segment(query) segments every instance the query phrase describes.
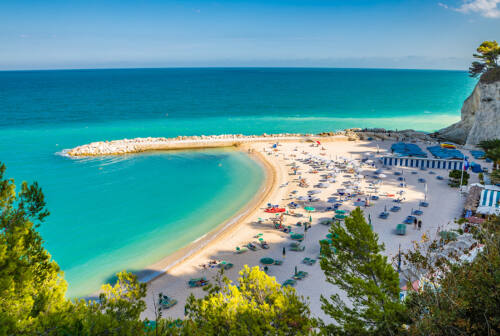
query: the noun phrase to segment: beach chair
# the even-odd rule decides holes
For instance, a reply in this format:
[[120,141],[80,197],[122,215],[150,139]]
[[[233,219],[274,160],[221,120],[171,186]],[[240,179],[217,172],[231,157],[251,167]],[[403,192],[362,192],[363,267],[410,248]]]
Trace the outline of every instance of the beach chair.
[[310,266],[314,264],[316,261],[316,259],[312,259],[312,258],[307,257],[305,258],[304,258],[302,262],[305,264],[310,265]]
[[162,294],[160,294],[159,300],[159,304],[162,310],[163,309],[168,309],[175,305],[178,301],[177,300]]
[[294,276],[293,274],[293,279],[298,280],[302,280],[306,277],[308,276],[308,272],[302,271],[297,272]]
[[401,209],[402,208],[398,206],[395,206],[391,207],[390,211],[393,212],[399,212]]
[[422,215],[423,213],[423,211],[419,210],[414,210],[412,214],[418,216]]
[[422,207],[428,207],[429,205],[429,203],[424,201],[422,201],[418,204]]
[[222,262],[217,265],[217,267],[218,267],[224,270],[227,270],[231,269],[234,265],[231,263]]
[[260,244],[263,249],[269,249],[269,246],[267,242],[263,240],[259,242],[261,243]]
[[379,218],[383,219],[387,219],[389,215],[389,212],[381,212],[379,216]]
[[203,287],[207,285],[208,285],[209,281],[204,277],[200,277],[202,278],[191,278],[188,282],[188,284],[190,288]]
[[243,253],[249,250],[247,249],[249,248],[243,247],[236,247],[236,253],[239,254]]
[[420,183],[424,183],[427,181],[423,178],[419,178],[418,181]]
[[283,287],[288,286],[294,286],[296,285],[296,281],[292,279],[287,279],[282,285]]
[[444,180],[445,179],[441,176],[436,176],[436,179],[440,180]]
[[295,251],[300,252],[305,250],[305,246],[303,246],[296,242],[294,242],[290,244],[290,249],[291,251]]
[[257,247],[252,243],[248,243],[246,246],[247,248],[253,251],[256,251],[257,249]]

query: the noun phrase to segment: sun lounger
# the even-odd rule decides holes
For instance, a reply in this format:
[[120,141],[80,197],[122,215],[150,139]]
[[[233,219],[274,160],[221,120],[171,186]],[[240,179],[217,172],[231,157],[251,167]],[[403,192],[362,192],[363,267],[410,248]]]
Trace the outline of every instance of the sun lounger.
[[204,277],[200,277],[202,278],[193,278],[188,281],[188,283],[189,287],[193,288],[206,286],[210,282]]
[[397,212],[401,210],[401,207],[397,206],[392,206],[394,207],[391,207],[390,211],[393,212]]
[[292,251],[296,251],[300,252],[305,250],[305,246],[303,246],[296,242],[294,242],[290,244],[290,250]]
[[423,213],[423,211],[419,210],[414,210],[412,214],[418,216],[422,215]]
[[293,275],[293,279],[297,280],[301,280],[308,276],[308,272],[303,271],[299,271],[299,272],[296,273],[298,274]]
[[247,249],[249,248],[244,247],[236,247],[236,253],[241,254],[239,253],[243,253],[249,250]]
[[165,295],[160,295],[159,302],[161,309],[168,309],[175,305],[178,301]]
[[422,207],[428,207],[429,205],[429,203],[424,201],[423,201],[418,204]]
[[267,242],[265,241],[261,241],[260,243],[262,248],[265,249],[269,249],[269,246]]
[[221,262],[223,263],[220,263],[216,266],[222,269],[227,270],[231,269],[234,265],[231,263]]
[[382,212],[381,214],[380,212],[379,218],[383,219],[387,219],[389,215],[389,212]]
[[311,265],[315,264],[316,260],[317,259],[314,259],[306,257],[307,258],[304,258],[302,262],[305,264],[310,265]]
[[285,287],[286,286],[295,286],[296,282],[296,281],[292,279],[288,279],[281,285]]
[[247,248],[253,251],[256,251],[257,249],[257,247],[252,243],[248,243],[246,246]]

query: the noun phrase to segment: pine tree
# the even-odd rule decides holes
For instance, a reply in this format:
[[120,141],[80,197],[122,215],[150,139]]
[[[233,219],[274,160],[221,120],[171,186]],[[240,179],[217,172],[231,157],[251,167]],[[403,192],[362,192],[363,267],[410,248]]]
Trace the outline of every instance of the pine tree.
[[399,280],[398,273],[393,269],[386,256],[380,255],[384,248],[383,244],[379,244],[377,235],[366,221],[359,206],[345,219],[345,223],[336,222],[332,224],[330,231],[335,238],[331,246],[326,242],[321,242],[324,253],[321,260],[321,267],[325,274],[328,282],[336,286],[345,293],[348,299],[347,301],[340,298],[339,294],[333,294],[329,298],[321,297],[323,311],[335,320],[334,324],[323,326],[323,330],[328,334],[337,335],[394,335],[400,330],[403,323],[405,307],[399,300]]

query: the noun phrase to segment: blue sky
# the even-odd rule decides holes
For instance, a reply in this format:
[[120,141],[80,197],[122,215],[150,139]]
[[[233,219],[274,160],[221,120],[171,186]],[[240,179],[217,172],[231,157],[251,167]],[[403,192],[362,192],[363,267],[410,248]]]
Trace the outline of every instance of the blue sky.
[[118,1],[95,0],[77,1],[5,0],[0,3],[0,69],[106,68],[112,67],[229,66],[302,66],[466,69],[475,48],[484,40],[500,38],[500,0],[451,0],[431,1],[355,0],[341,1],[327,0],[281,1],[277,0],[251,1],[170,1],[166,0]]

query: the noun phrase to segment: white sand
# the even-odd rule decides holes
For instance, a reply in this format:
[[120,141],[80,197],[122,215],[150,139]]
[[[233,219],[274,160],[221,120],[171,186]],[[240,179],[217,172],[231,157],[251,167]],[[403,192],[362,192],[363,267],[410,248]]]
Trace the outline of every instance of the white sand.
[[[336,291],[335,287],[327,283],[318,262],[312,266],[302,264],[302,259],[306,257],[317,258],[319,254],[319,240],[323,239],[328,232],[328,226],[319,224],[321,218],[332,218],[333,211],[312,213],[312,228],[308,230],[304,244],[306,248],[304,252],[293,252],[288,250],[288,246],[291,241],[289,235],[275,229],[269,221],[259,224],[258,218],[266,219],[274,216],[263,211],[267,203],[277,204],[284,206],[299,196],[306,196],[308,190],[318,189],[322,192],[317,195],[322,202],[311,203],[312,206],[320,206],[342,186],[342,182],[349,179],[342,173],[337,174],[336,181],[327,188],[314,187],[326,171],[316,173],[308,173],[311,169],[308,165],[294,160],[306,157],[303,152],[327,159],[335,159],[342,156],[355,159],[363,157],[364,153],[371,152],[375,155],[379,144],[381,156],[393,142],[373,142],[361,141],[326,142],[318,147],[311,147],[311,142],[299,141],[290,141],[281,143],[276,152],[271,150],[272,142],[258,142],[245,144],[245,148],[252,148],[255,152],[262,153],[267,152],[263,156],[275,172],[274,178],[268,178],[268,183],[274,183],[266,193],[266,199],[257,199],[260,204],[250,206],[251,210],[229,229],[218,235],[202,248],[163,275],[150,282],[146,300],[148,307],[143,317],[154,318],[153,300],[157,298],[159,291],[176,299],[180,302],[170,309],[163,312],[163,316],[182,318],[184,314],[184,304],[190,293],[202,297],[205,293],[201,288],[189,289],[187,283],[190,278],[204,276],[211,279],[219,269],[204,269],[199,266],[213,259],[224,260],[236,265],[224,274],[235,281],[239,271],[245,264],[251,266],[260,265],[259,260],[267,256],[277,259],[282,259],[282,247],[287,246],[286,256],[282,266],[271,266],[268,273],[282,283],[293,275],[294,267],[309,272],[309,276],[305,279],[297,282],[296,289],[298,293],[308,298],[313,315],[325,318],[320,306],[320,295],[328,296]],[[412,241],[419,241],[424,233],[433,238],[439,230],[453,224],[454,219],[459,217],[463,204],[463,198],[456,189],[451,189],[447,184],[448,170],[435,170],[435,175],[412,168],[394,168],[384,171],[385,177],[378,193],[380,199],[371,203],[370,207],[364,209],[367,218],[370,213],[373,226],[386,248],[385,255],[392,256],[396,255],[400,245],[403,250],[412,246]],[[415,230],[412,225],[407,225],[407,234],[403,236],[395,235],[394,230],[396,225],[402,222],[412,209],[418,209],[418,204],[424,197],[424,184],[417,182],[418,178],[425,178],[428,186],[428,208],[422,208],[424,214],[420,217],[423,222],[422,231]],[[388,210],[395,204],[392,197],[381,196],[388,193],[394,194],[403,189],[406,200],[401,205],[402,211],[391,214],[385,221],[377,217],[386,205]],[[242,254],[235,254],[235,247],[244,245],[252,241],[258,241],[253,237],[258,233],[264,233],[263,237],[270,245],[270,249],[265,250],[258,247],[257,251],[248,251]],[[308,189],[297,186],[296,175],[291,175],[289,164],[296,162],[309,185]],[[285,216],[285,225],[291,225],[294,232],[303,233],[303,228],[295,226],[295,222],[307,220],[310,216],[302,208],[294,211],[305,214],[303,218]],[[408,187],[401,188],[393,172],[402,170]],[[372,176],[376,168],[362,167],[362,175]],[[347,201],[340,209],[354,210],[353,201]],[[368,178],[363,180],[360,185],[362,190],[368,186]],[[297,189],[297,194],[290,200],[290,192]],[[437,180],[436,175],[446,177],[443,181]],[[418,171],[414,176],[410,171]]]

